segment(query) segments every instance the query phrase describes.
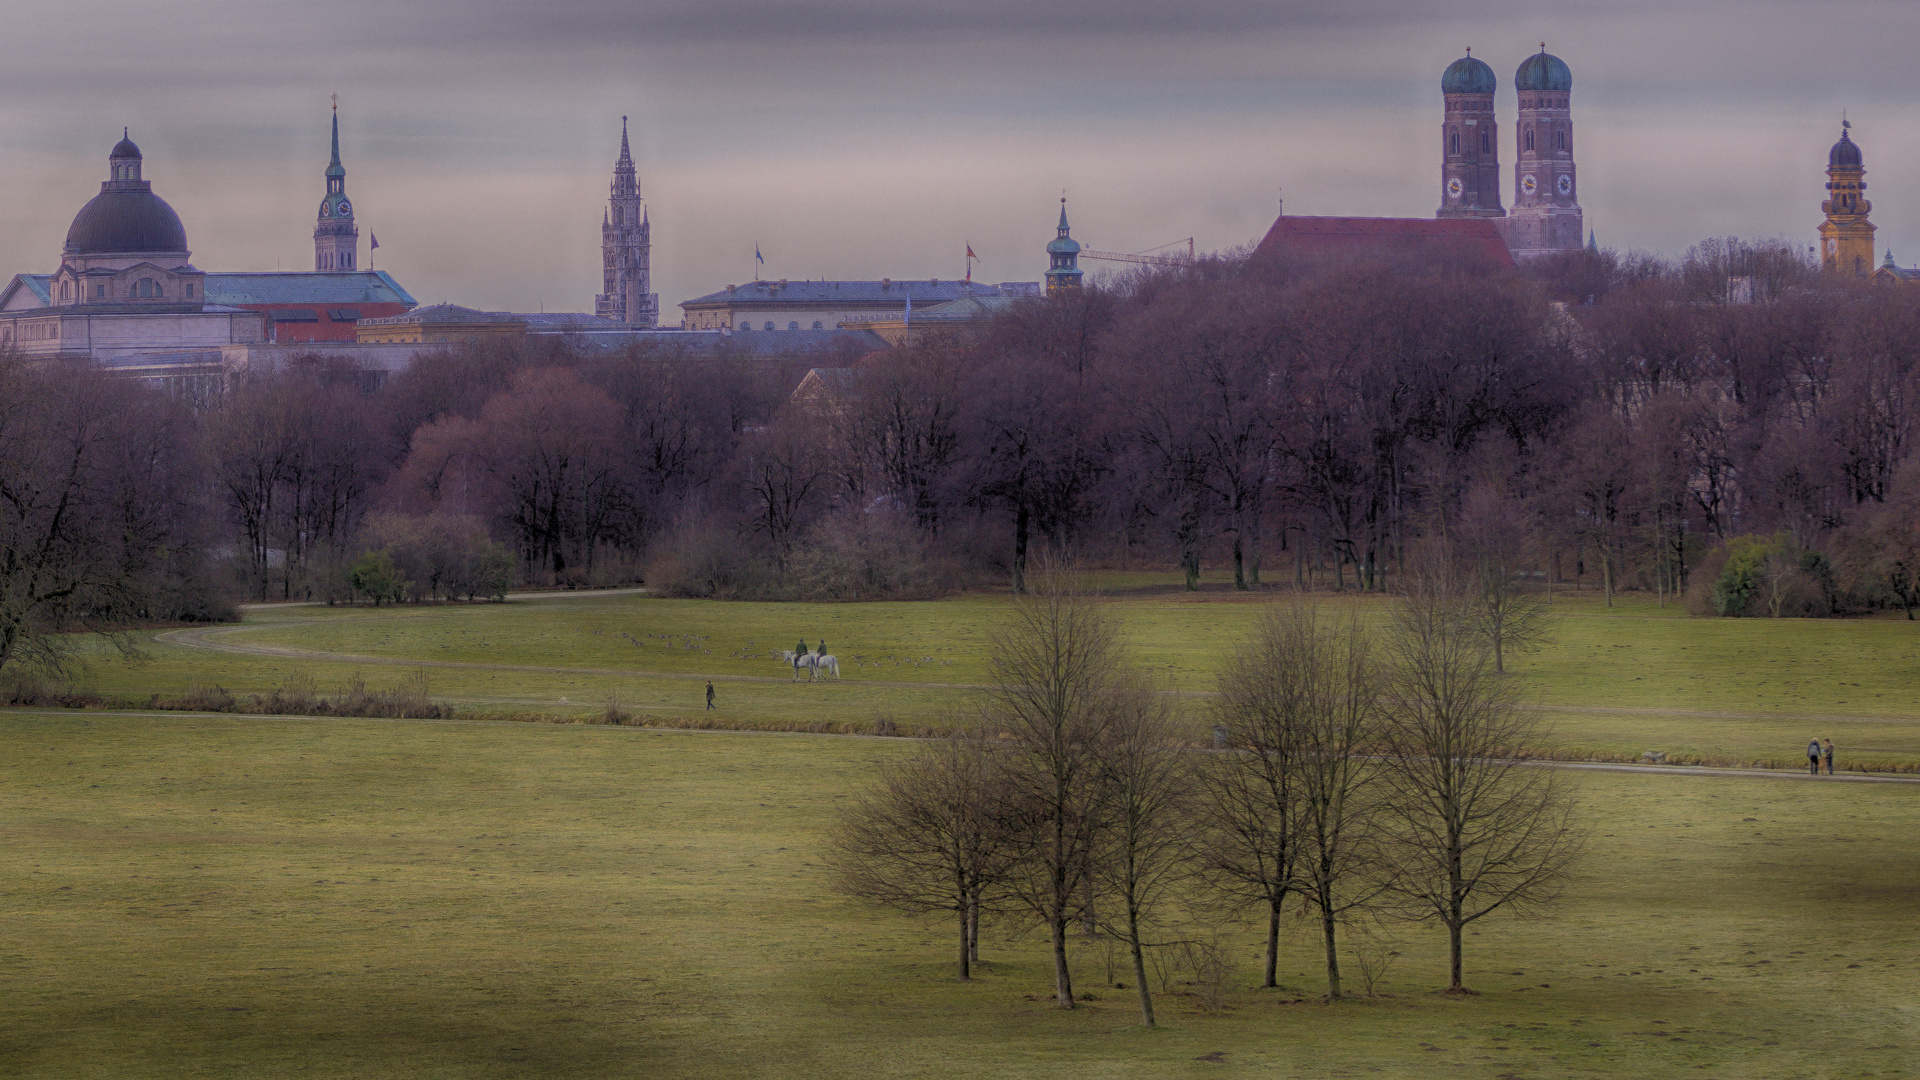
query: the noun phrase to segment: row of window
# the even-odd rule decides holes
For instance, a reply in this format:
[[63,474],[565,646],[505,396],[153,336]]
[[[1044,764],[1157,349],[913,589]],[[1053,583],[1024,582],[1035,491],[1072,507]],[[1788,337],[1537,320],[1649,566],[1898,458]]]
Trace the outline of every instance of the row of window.
[[[742,320],[739,325],[740,331],[749,331],[753,329],[750,321]],[[772,321],[766,321],[763,326],[763,331],[772,331],[776,329],[776,324]],[[812,322],[811,329],[816,331],[824,329],[823,321],[816,320]],[[796,321],[788,321],[787,330],[796,331],[800,329],[800,324]]]
[[[1536,149],[1536,136],[1534,128],[1528,127],[1522,133],[1523,150],[1532,151]],[[1461,133],[1456,129],[1450,133],[1449,153],[1457,155],[1461,152]],[[1567,133],[1563,130],[1555,130],[1553,150],[1562,151],[1567,149]],[[1479,134],[1479,149],[1483,154],[1491,151],[1491,133],[1483,128]]]
[[318,270],[351,270],[355,268],[355,250],[350,249],[343,252],[325,251],[320,252]]
[[[1554,149],[1558,151],[1567,149],[1566,130],[1554,130]],[[1535,150],[1535,129],[1530,127],[1523,132],[1524,149],[1530,151]]]
[[[53,340],[59,337],[59,324],[56,320],[50,322],[22,324],[19,328],[19,341],[45,340]],[[0,342],[9,342],[13,340],[14,329],[8,326],[0,335]]]
[[[127,294],[127,298],[150,299],[165,298],[164,286],[154,279],[144,278],[130,284]],[[59,287],[59,298],[62,303],[72,303],[75,297],[75,283],[71,281],[62,281]],[[92,299],[103,300],[108,298],[108,284],[96,281],[93,285]],[[194,295],[195,287],[192,283],[184,283],[182,295],[190,300]]]
[[[1449,153],[1457,155],[1461,152],[1461,134],[1457,128],[1451,132],[1449,147]],[[1491,151],[1491,134],[1488,129],[1482,128],[1479,133],[1480,152],[1486,153]]]
[[1524,98],[1520,100],[1519,107],[1523,109],[1542,108],[1569,108],[1569,97],[1550,97],[1548,98]]

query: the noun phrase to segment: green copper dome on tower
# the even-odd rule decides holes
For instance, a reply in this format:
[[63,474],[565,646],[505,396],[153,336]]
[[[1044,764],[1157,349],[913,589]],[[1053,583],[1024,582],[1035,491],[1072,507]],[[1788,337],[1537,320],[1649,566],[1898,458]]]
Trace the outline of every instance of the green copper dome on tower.
[[1543,43],[1542,50],[1522,63],[1516,71],[1515,84],[1517,90],[1523,92],[1567,92],[1571,90],[1572,80],[1570,70],[1562,60],[1546,52]]
[[1056,238],[1048,243],[1049,267],[1045,274],[1045,285],[1047,293],[1051,295],[1060,291],[1077,289],[1081,286],[1083,273],[1077,265],[1077,258],[1082,246],[1078,242],[1071,239],[1063,195]]
[[1443,94],[1494,94],[1497,88],[1497,77],[1491,67],[1472,56],[1467,55],[1449,65],[1443,74],[1441,87]]

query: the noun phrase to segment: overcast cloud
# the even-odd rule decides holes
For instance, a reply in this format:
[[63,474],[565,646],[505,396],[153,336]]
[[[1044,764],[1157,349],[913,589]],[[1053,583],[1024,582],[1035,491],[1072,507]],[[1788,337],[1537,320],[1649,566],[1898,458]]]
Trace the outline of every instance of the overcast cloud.
[[1825,156],[1845,107],[1865,153],[1879,239],[1907,264],[1920,262],[1920,13],[1906,0],[1815,3],[1463,0],[1453,3],[1076,0],[790,0],[511,3],[506,0],[106,3],[83,8],[13,5],[0,49],[0,272],[51,272],[70,218],[96,189],[123,124],[145,150],[148,177],[181,214],[200,269],[307,269],[326,153],[328,95],[340,94],[343,153],[362,231],[380,234],[377,260],[420,299],[517,310],[590,310],[599,282],[598,223],[625,113],[653,222],[655,286],[670,320],[679,301],[752,277],[757,243],[769,277],[958,277],[970,241],[982,280],[1037,280],[1063,187],[1078,238],[1094,247],[1134,251],[1192,235],[1204,250],[1249,244],[1270,225],[1282,187],[1290,213],[1430,216],[1438,202],[1439,72],[1469,44],[1501,74],[1502,162],[1513,161],[1511,72],[1542,40],[1572,67],[1582,202],[1602,244],[1677,253],[1705,235],[1781,236],[1813,242]]

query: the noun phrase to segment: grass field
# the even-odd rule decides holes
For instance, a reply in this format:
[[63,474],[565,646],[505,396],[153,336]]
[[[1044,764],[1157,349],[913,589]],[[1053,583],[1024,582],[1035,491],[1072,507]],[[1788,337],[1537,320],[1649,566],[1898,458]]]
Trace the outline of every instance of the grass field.
[[[254,654],[191,648],[175,634],[145,645],[146,659],[130,664],[101,652],[86,681],[99,691],[132,698],[217,683],[241,695],[271,691],[293,674],[306,673],[323,691],[362,676],[374,686],[390,683],[405,667],[428,664],[435,695],[480,712],[587,716],[612,699],[662,725],[718,720],[743,725],[837,724],[868,731],[880,717],[912,725],[939,722],[989,678],[986,642],[1007,601],[979,594],[932,602],[821,605],[723,603],[587,593],[491,605],[381,608],[273,607],[252,610],[243,626],[184,633],[191,642],[262,651]],[[1694,619],[1634,597],[1606,609],[1594,593],[1557,598],[1550,645],[1509,665],[1525,697],[1549,709],[1551,746],[1563,756],[1624,760],[1654,749],[1686,762],[1796,765],[1809,737],[1833,738],[1843,765],[1920,771],[1920,624],[1894,618],[1851,620]],[[1171,688],[1188,692],[1197,719],[1222,659],[1242,639],[1264,599],[1215,589],[1194,595],[1143,574],[1114,579],[1115,609],[1136,664]],[[844,667],[838,684],[793,687],[770,655],[804,635],[810,644],[824,637]],[[1389,603],[1381,598],[1327,597],[1322,603],[1383,621]],[[701,706],[704,679],[717,680],[721,710],[710,717]]]
[[14,1077],[1140,1077],[1888,1077],[1908,1075],[1920,1046],[1917,1001],[1920,792],[1907,785],[1633,774],[1581,776],[1594,850],[1562,909],[1550,921],[1486,923],[1467,943],[1472,999],[1445,998],[1441,936],[1409,926],[1378,1000],[1319,1004],[1312,939],[1290,937],[1281,992],[1257,991],[1255,935],[1232,938],[1238,964],[1217,1014],[1186,989],[1162,1000],[1162,1030],[1138,1030],[1130,991],[1103,988],[1104,950],[1081,946],[1076,961],[1088,1008],[1053,1010],[1040,942],[988,940],[986,974],[971,986],[950,980],[948,926],[872,912],[832,895],[818,861],[823,827],[846,795],[907,744],[897,740],[575,727],[14,711],[0,714],[0,1075]]
[[[307,676],[324,692],[359,678],[378,688],[422,667],[462,721],[375,721],[95,710],[0,711],[0,1077],[1189,1077],[1897,1077],[1920,1055],[1920,785],[1670,773],[1577,773],[1593,848],[1563,906],[1547,921],[1493,920],[1468,940],[1469,999],[1443,997],[1444,940],[1428,927],[1403,927],[1379,998],[1323,1005],[1313,941],[1289,938],[1281,992],[1256,990],[1258,935],[1231,928],[1232,971],[1217,1010],[1188,984],[1161,999],[1162,1030],[1139,1030],[1131,991],[1112,987],[1105,945],[1075,946],[1085,1010],[1055,1011],[1039,941],[989,939],[982,979],[952,982],[948,927],[865,909],[832,893],[819,856],[834,810],[909,741],[663,728],[703,723],[871,730],[877,720],[934,725],[965,707],[989,675],[985,644],[1006,600],[985,594],[916,604],[780,605],[657,600],[634,594],[581,594],[478,606],[254,609],[242,625],[148,636],[135,662],[95,644],[83,685],[127,705],[213,683],[245,696]],[[1795,765],[1807,737],[1834,737],[1843,766],[1920,767],[1920,626],[1893,618],[1842,622],[1686,619],[1677,609],[1577,595],[1556,600],[1554,641],[1512,667],[1561,757],[1623,758],[1651,749],[1701,760]],[[1249,627],[1261,600],[1138,574],[1109,580],[1130,653],[1201,719],[1220,660]],[[767,654],[805,635],[842,657],[843,681],[796,686]],[[655,728],[492,722],[488,717],[590,718],[615,698]],[[1383,620],[1381,600],[1336,596],[1325,603]],[[722,709],[700,708],[711,677]]]

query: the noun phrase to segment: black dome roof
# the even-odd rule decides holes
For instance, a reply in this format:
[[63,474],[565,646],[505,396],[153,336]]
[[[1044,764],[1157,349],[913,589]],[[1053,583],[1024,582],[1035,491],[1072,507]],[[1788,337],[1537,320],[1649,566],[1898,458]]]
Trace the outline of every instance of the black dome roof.
[[141,158],[142,154],[137,145],[131,141],[123,130],[123,139],[118,142],[110,152],[110,160],[129,158]]
[[1843,129],[1842,139],[1831,147],[1829,157],[1829,166],[1861,166],[1863,162],[1861,151],[1857,145],[1852,142],[1847,131]]
[[65,253],[72,254],[137,253],[185,253],[188,249],[184,228],[176,212],[162,199],[148,190],[106,190],[97,195],[85,205],[73,220],[65,241]]

